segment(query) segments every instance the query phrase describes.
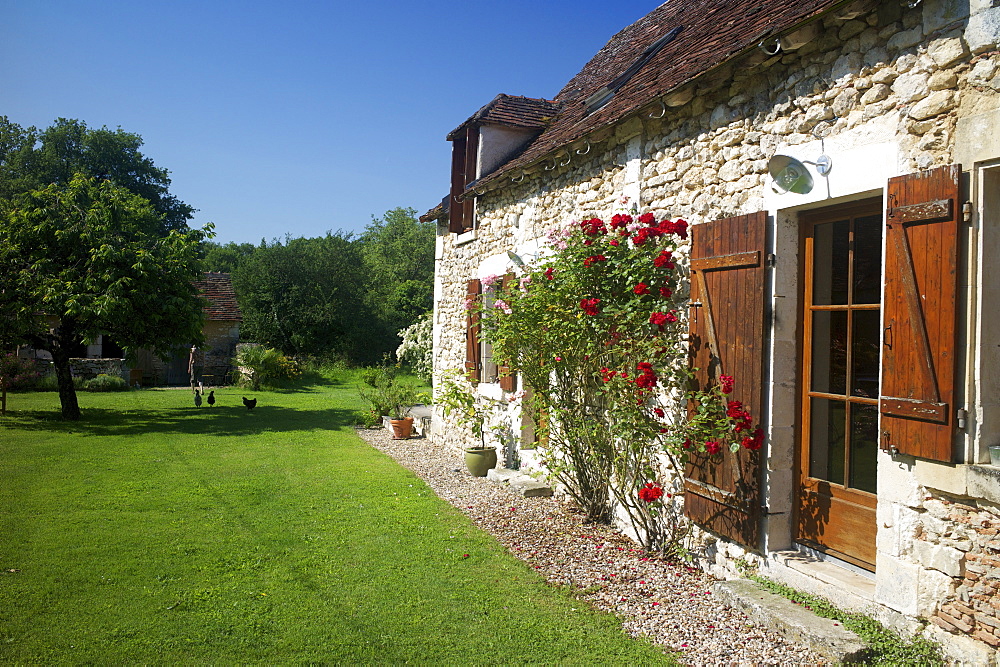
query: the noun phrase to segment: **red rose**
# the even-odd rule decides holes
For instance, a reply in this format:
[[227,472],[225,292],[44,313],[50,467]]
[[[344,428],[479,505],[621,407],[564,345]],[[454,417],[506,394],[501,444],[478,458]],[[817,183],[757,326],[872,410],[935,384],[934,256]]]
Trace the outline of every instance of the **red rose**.
[[639,223],[647,225],[651,225],[655,224],[655,216],[651,213],[647,212],[639,217]]
[[619,246],[619,241],[615,239],[613,239],[609,241],[609,245],[614,246]]
[[640,489],[638,494],[639,498],[645,502],[650,503],[660,499],[664,494],[663,489],[659,486],[653,483],[646,483],[643,488]]
[[640,295],[649,293],[649,288],[647,284],[640,282],[634,286],[633,291],[635,294]]
[[742,412],[742,404],[740,401],[733,400],[729,401],[728,400],[726,413],[730,418],[735,419],[739,419]]
[[668,322],[667,314],[662,312],[657,311],[651,314],[649,320],[650,323],[661,327]]
[[665,417],[665,413],[663,409],[659,408],[655,408],[653,411],[656,416],[660,418],[661,418]]
[[544,273],[545,277],[549,280],[553,280],[554,268],[550,267],[546,269]]
[[719,442],[715,441],[706,441],[705,446],[706,451],[711,455],[718,454],[721,450],[721,446]]
[[580,225],[584,233],[589,236],[606,233],[605,223],[600,218],[593,218],[593,219],[582,221]]
[[720,389],[723,394],[729,394],[732,392],[734,385],[734,376],[720,375]]
[[591,298],[589,299],[582,299],[580,302],[580,306],[587,315],[599,315],[598,304],[602,301],[597,298]]
[[612,217],[610,225],[613,229],[617,229],[625,226],[633,221],[632,216],[627,214],[617,214]]
[[659,291],[661,297],[668,299],[672,296],[673,293],[672,290],[664,286],[660,286]]

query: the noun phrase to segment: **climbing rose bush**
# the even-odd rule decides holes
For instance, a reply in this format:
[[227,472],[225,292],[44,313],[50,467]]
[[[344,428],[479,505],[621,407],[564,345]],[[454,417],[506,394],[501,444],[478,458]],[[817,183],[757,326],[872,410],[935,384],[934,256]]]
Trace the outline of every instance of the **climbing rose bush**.
[[682,425],[679,415],[669,415],[660,403],[663,396],[682,401],[689,379],[682,315],[689,289],[676,261],[688,236],[685,220],[657,220],[651,212],[637,217],[621,212],[607,221],[596,217],[573,222],[548,234],[547,254],[534,265],[524,267],[516,279],[484,281],[486,297],[477,305],[484,334],[493,346],[495,359],[517,372],[532,390],[527,410],[536,417],[536,431],[545,444],[545,463],[593,520],[610,521],[613,505],[624,511],[651,548],[666,549],[677,542],[672,499],[681,489],[662,485],[679,484],[683,475],[673,474],[669,483],[658,481],[664,456],[679,474],[687,455],[675,431]]

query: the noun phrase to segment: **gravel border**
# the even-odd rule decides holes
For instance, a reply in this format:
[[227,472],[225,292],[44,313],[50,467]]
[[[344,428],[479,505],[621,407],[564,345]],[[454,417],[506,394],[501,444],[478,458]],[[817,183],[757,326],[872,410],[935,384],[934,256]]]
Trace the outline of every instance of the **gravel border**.
[[713,579],[697,569],[646,556],[632,541],[610,527],[583,523],[582,516],[565,503],[549,498],[524,498],[504,485],[468,475],[461,453],[427,439],[393,440],[385,429],[357,429],[360,437],[424,480],[437,495],[467,514],[479,528],[491,534],[514,554],[544,575],[549,583],[579,590],[579,597],[598,608],[620,616],[624,630],[633,636],[647,636],[655,643],[678,653],[683,661],[691,665],[743,664],[766,665],[789,664],[830,664],[824,658],[754,624],[748,617],[716,600],[710,589]]

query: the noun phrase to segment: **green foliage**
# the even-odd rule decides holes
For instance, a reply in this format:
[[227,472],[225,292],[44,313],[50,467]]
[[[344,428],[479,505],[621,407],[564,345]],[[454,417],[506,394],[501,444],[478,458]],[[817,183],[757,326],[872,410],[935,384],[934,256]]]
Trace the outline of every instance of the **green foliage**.
[[[3,326],[17,329],[0,338],[17,338],[51,353],[59,382],[64,418],[79,419],[79,410],[69,371],[69,355],[80,340],[105,333],[132,350],[142,347],[152,348],[164,355],[179,344],[200,343],[202,336],[202,302],[193,283],[199,276],[198,245],[210,231],[177,229],[164,233],[164,217],[145,199],[109,180],[100,181],[78,173],[66,185],[54,184],[0,201],[0,273],[7,281],[0,302]],[[57,320],[55,330],[40,314]]]
[[258,390],[262,387],[274,387],[281,386],[282,382],[295,380],[301,373],[295,361],[273,348],[268,348],[261,345],[246,344],[239,347],[233,361],[238,373],[236,384],[241,387]]
[[58,402],[52,394],[25,394],[22,408],[0,423],[3,463],[0,473],[0,565],[0,664],[427,664],[548,664],[652,665],[667,662],[661,650],[625,635],[616,616],[598,612],[546,582],[412,474],[356,437],[351,424],[361,403],[347,373],[319,390],[261,393],[259,407],[249,415],[240,403],[240,390],[216,390],[219,402],[213,410],[193,408],[190,392],[150,389],[120,394],[81,393],[85,419],[69,425],[58,420]]
[[407,417],[411,409],[419,400],[418,389],[412,385],[399,379],[394,369],[387,365],[378,366],[363,370],[360,376],[365,385],[358,387],[358,392],[362,399],[369,403],[373,415],[380,416],[388,416],[392,419],[403,419]]
[[497,406],[497,401],[476,394],[471,384],[460,371],[454,369],[444,372],[436,394],[437,403],[442,407],[445,416],[452,417],[460,427],[469,429],[478,442],[476,446],[486,447],[485,432]]
[[206,271],[233,273],[239,270],[245,262],[249,258],[255,253],[257,247],[249,243],[238,244],[231,242],[224,245],[212,242],[204,242],[203,246],[204,258],[204,267]]
[[807,594],[752,573],[745,573],[747,577],[771,592],[786,598],[821,617],[837,620],[848,630],[855,633],[869,648],[862,664],[894,666],[899,665],[944,665],[939,646],[918,634],[907,641],[873,619],[862,614],[842,611],[824,598]]
[[85,380],[82,384],[82,388],[87,391],[101,392],[126,391],[129,389],[127,382],[122,377],[104,374],[100,374],[91,379]]
[[243,316],[241,333],[245,339],[278,349],[289,355],[335,355],[350,359],[364,358],[368,353],[368,330],[370,317],[363,301],[364,274],[358,270],[362,263],[358,247],[349,235],[328,234],[316,239],[288,239],[284,242],[263,243],[234,270],[232,278]]
[[434,246],[435,222],[422,223],[416,217],[416,211],[411,208],[395,208],[385,213],[380,220],[373,218],[359,240],[367,278],[365,300],[382,327],[383,337],[395,347],[397,331],[417,321],[418,317],[432,308],[433,301]]
[[168,171],[158,167],[138,150],[144,142],[138,134],[106,128],[91,129],[82,121],[59,118],[50,127],[40,130],[34,127],[23,128],[5,117],[0,117],[0,199],[7,199],[52,185],[68,186],[76,176],[92,177],[99,181],[107,180],[147,201],[157,214],[156,224],[159,235],[166,235],[170,230],[185,231],[194,209],[169,193],[170,180]]
[[415,374],[429,381],[433,371],[433,312],[428,312],[421,316],[417,322],[399,331],[402,342],[396,351],[397,358],[402,362],[408,364]]
[[356,423],[364,428],[371,429],[379,427],[382,423],[380,414],[373,409],[368,410],[359,410],[356,414]]

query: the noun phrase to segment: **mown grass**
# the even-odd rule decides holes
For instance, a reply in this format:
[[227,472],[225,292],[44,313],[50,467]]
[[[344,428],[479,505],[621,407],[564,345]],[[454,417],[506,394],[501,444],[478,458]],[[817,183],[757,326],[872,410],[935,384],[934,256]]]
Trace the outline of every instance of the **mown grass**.
[[360,404],[353,382],[327,380],[302,389],[255,393],[259,406],[248,414],[236,389],[217,390],[218,406],[195,408],[188,390],[145,390],[114,394],[81,393],[82,422],[61,422],[55,393],[14,394],[0,430],[0,663],[249,663],[658,664],[670,660],[650,644],[626,638],[614,617],[593,611],[567,593],[551,587],[412,475],[358,439],[351,426]]

